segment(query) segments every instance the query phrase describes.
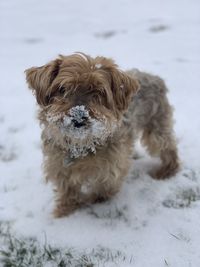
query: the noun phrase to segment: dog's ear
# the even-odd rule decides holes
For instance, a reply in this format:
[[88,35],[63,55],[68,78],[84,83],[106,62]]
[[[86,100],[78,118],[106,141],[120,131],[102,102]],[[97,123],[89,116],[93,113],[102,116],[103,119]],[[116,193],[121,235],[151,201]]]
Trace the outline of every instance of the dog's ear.
[[110,70],[111,78],[111,88],[113,95],[114,100],[116,104],[117,109],[121,111],[122,111],[127,109],[132,96],[138,91],[139,87],[139,85],[137,81],[133,78],[124,72],[117,69],[118,68],[113,68]]
[[49,94],[49,90],[48,90],[54,80],[58,74],[60,66],[62,62],[62,58],[60,58],[53,61],[52,61],[45,65],[40,67],[33,67],[29,69],[25,70],[26,78],[26,80],[28,84],[30,89],[32,89],[36,97],[38,104],[41,105],[45,106],[49,104],[50,97]]

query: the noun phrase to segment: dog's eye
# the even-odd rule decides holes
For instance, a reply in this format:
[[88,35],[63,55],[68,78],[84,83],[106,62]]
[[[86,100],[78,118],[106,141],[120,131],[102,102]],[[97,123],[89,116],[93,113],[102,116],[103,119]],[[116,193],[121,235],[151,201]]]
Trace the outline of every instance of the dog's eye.
[[63,86],[59,88],[59,93],[62,95],[64,95],[65,91],[65,88]]

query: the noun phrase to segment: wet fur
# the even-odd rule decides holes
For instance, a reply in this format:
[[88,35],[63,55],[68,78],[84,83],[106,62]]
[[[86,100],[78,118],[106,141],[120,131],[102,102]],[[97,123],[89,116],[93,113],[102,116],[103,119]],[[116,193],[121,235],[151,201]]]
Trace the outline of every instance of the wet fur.
[[[43,129],[42,135],[44,159],[44,170],[47,181],[51,181],[55,184],[56,198],[56,206],[53,214],[58,217],[67,215],[85,203],[93,203],[108,199],[119,191],[121,184],[128,172],[131,163],[132,149],[136,139],[141,135],[141,141],[151,155],[160,157],[162,163],[159,169],[154,171],[152,176],[157,179],[163,179],[174,175],[179,167],[179,163],[175,137],[173,131],[173,112],[166,95],[167,89],[161,78],[136,70],[124,72],[120,70],[113,60],[102,57],[93,58],[81,53],[70,56],[61,56],[57,59],[41,67],[34,67],[26,70],[27,83],[35,94],[40,107],[39,114],[39,119]],[[73,137],[68,139],[61,134],[58,127],[48,121],[47,114],[68,114],[71,108],[78,105],[84,105],[89,111],[91,118],[104,121],[108,134],[105,141],[96,145],[95,152],[89,151],[84,155],[80,155],[74,159],[70,153],[69,142],[75,142]],[[84,142],[88,143],[91,137],[87,137]],[[110,127],[113,123],[116,127]]]

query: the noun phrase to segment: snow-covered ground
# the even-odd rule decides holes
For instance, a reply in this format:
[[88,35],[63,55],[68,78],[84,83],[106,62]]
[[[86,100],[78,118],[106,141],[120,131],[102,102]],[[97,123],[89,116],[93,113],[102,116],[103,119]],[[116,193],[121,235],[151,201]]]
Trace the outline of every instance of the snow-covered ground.
[[[12,222],[11,231],[18,236],[34,236],[42,243],[47,242],[59,248],[74,248],[78,253],[84,251],[90,252],[99,248],[107,249],[114,252],[118,251],[123,255],[107,261],[100,260],[100,266],[126,266],[147,267],[151,266],[196,267],[200,266],[200,146],[199,138],[200,128],[200,89],[199,85],[200,53],[200,0],[194,0],[115,0],[98,0],[71,1],[67,0],[28,0],[0,0],[0,172],[0,222]],[[161,75],[170,89],[169,98],[175,109],[175,129],[179,142],[179,152],[182,163],[182,169],[173,179],[162,181],[154,181],[147,173],[148,169],[157,162],[148,156],[139,145],[140,158],[133,161],[133,168],[119,194],[108,202],[82,209],[67,218],[54,219],[51,214],[54,202],[52,188],[44,182],[41,169],[42,157],[40,145],[40,130],[36,117],[36,102],[25,82],[24,70],[29,67],[41,65],[61,54],[70,54],[76,51],[82,51],[93,56],[102,55],[114,58],[123,70],[134,67]]]

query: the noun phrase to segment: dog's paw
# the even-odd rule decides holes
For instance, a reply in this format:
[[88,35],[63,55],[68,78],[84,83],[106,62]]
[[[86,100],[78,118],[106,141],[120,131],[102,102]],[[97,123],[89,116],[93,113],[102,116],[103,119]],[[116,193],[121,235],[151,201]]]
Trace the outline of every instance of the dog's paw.
[[168,179],[175,175],[176,175],[177,171],[178,173],[179,167],[177,166],[174,168],[170,168],[169,166],[165,166],[163,167],[162,167],[156,170],[150,171],[150,173],[149,173],[152,178],[157,180],[161,180]]
[[59,218],[64,217],[69,215],[75,211],[77,207],[73,206],[63,206],[60,205],[56,207],[53,212],[53,215],[55,218]]
[[170,177],[170,175],[168,175],[163,171],[165,170],[159,169],[158,170],[150,171],[149,174],[152,178],[156,180],[160,180],[169,179]]
[[93,203],[102,203],[109,200],[111,198],[107,196],[96,196],[96,198],[94,198]]

